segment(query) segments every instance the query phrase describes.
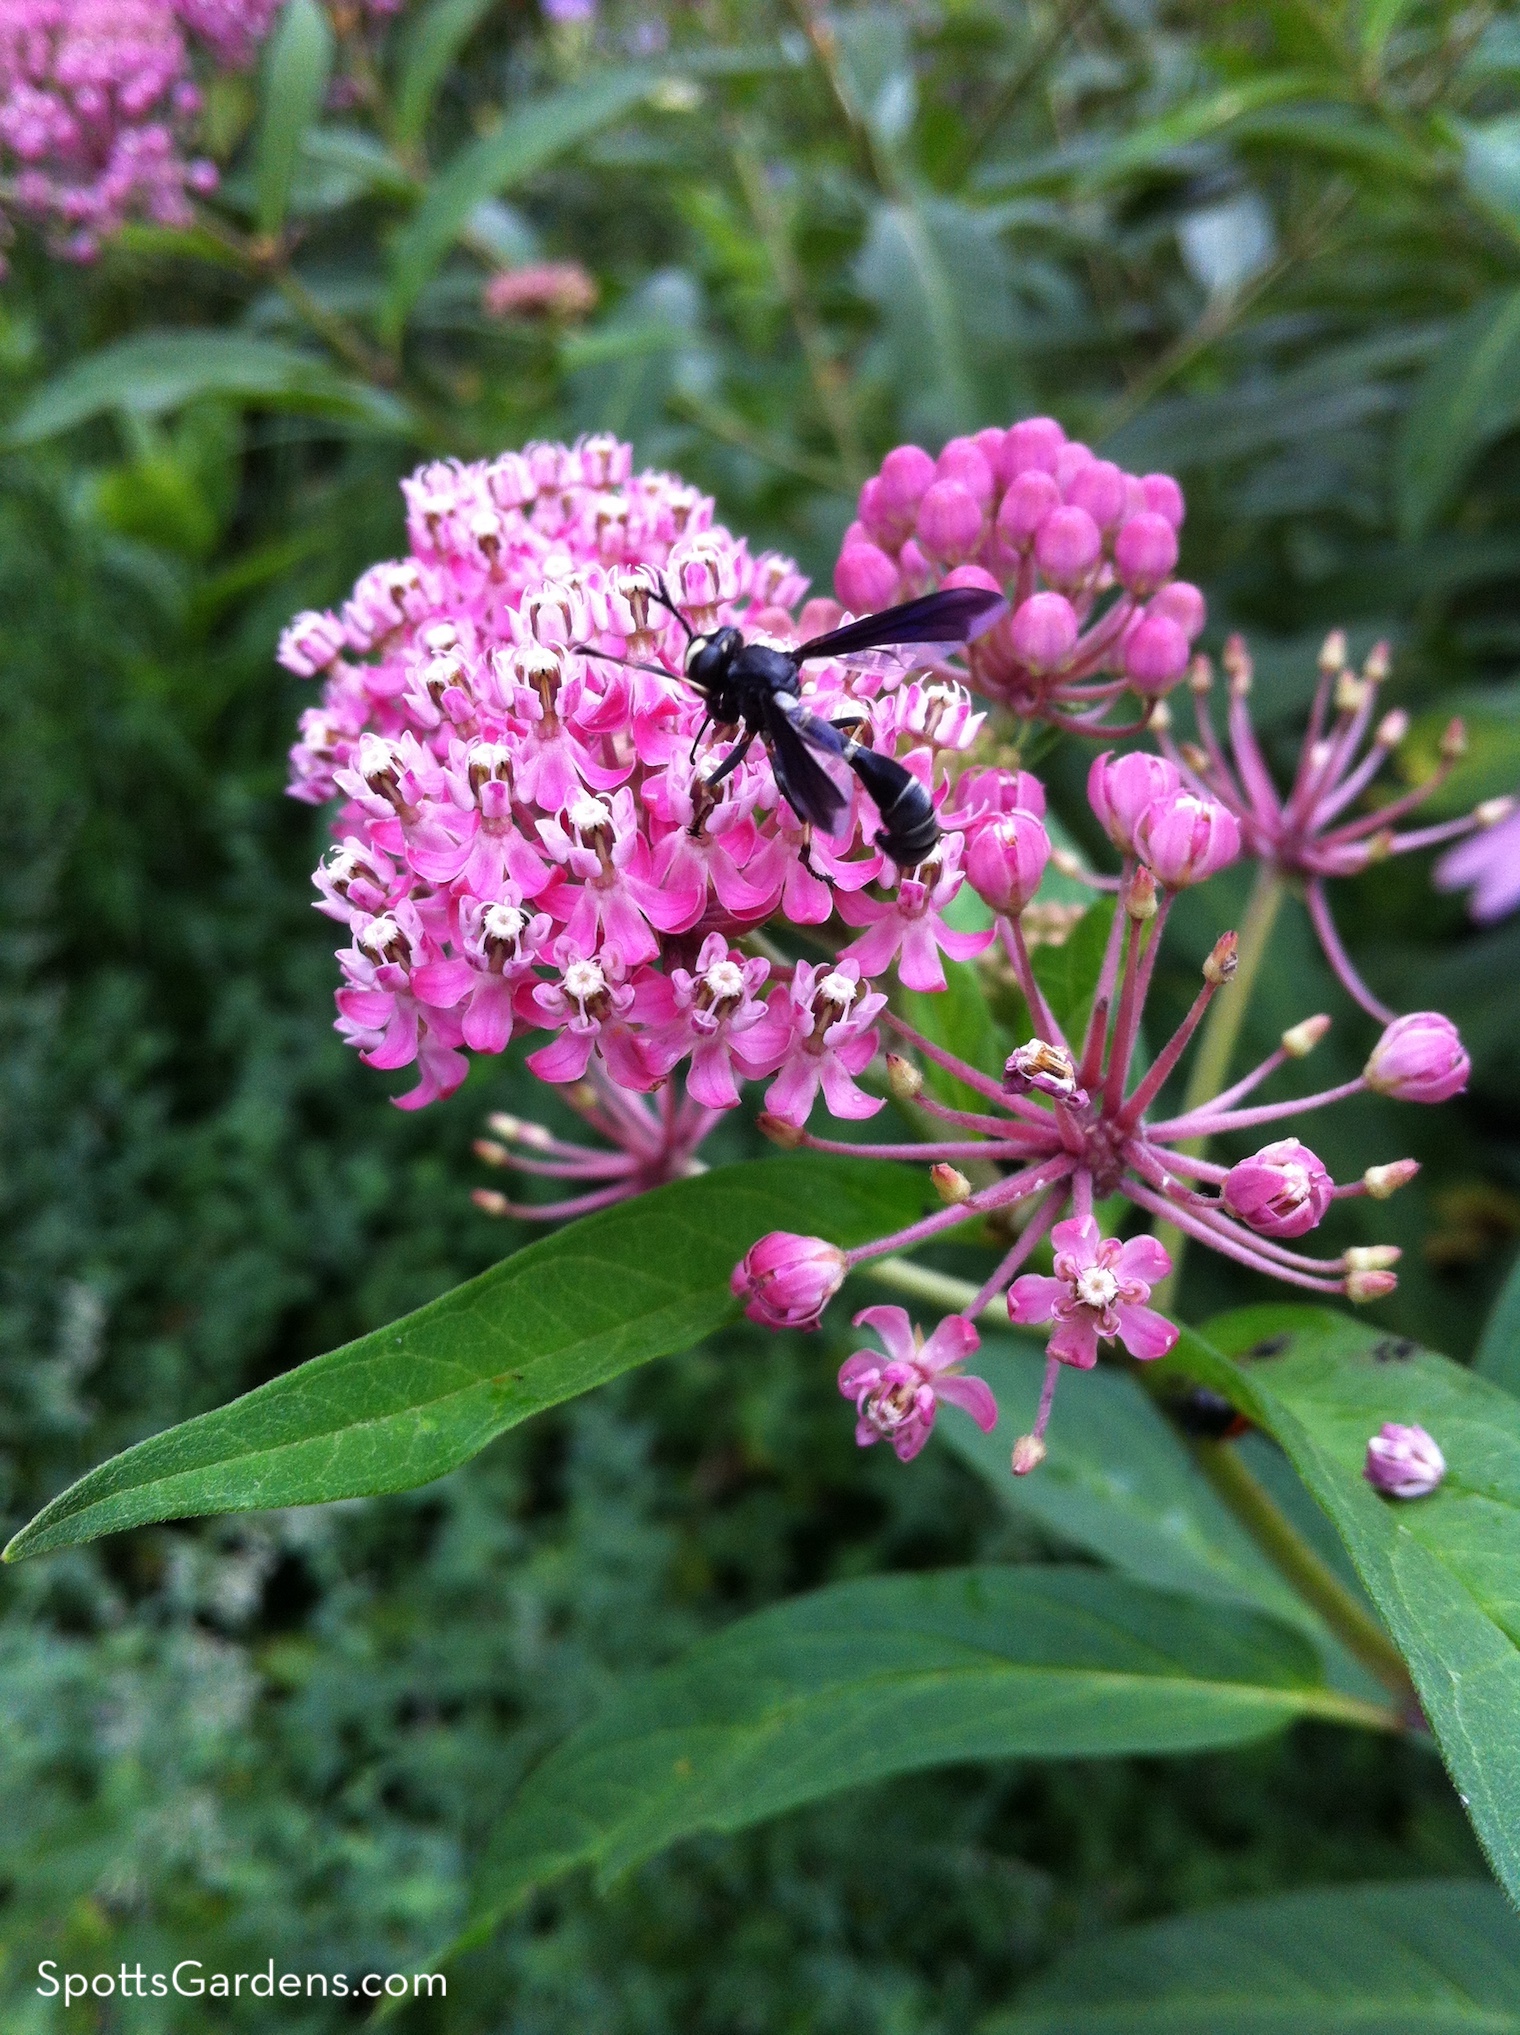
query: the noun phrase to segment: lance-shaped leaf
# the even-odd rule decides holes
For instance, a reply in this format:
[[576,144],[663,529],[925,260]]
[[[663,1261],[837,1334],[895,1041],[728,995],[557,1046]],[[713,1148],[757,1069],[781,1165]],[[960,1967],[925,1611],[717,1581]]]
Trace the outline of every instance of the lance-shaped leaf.
[[422,140],[437,94],[463,49],[492,6],[494,0],[433,0],[433,4],[418,13],[408,26],[399,64],[393,112],[394,135],[402,148],[414,148]]
[[12,446],[36,443],[112,412],[158,417],[203,396],[216,395],[329,416],[336,422],[403,436],[413,428],[408,408],[394,396],[334,373],[319,356],[277,340],[233,331],[139,332],[67,366],[31,396],[4,436]]
[[[1186,1333],[1167,1362],[1223,1392],[1276,1438],[1340,1534],[1359,1575],[1405,1658],[1423,1708],[1489,1859],[1512,1895],[1520,1896],[1520,1401],[1448,1360],[1341,1315],[1318,1308],[1262,1307],[1225,1315],[1207,1326],[1205,1339]],[[1420,1425],[1433,1435],[1446,1457],[1449,1474],[1435,1494],[1405,1502],[1379,1497],[1362,1477],[1368,1440],[1388,1421]]]
[[1516,1260],[1486,1320],[1473,1361],[1474,1371],[1514,1394],[1520,1395],[1520,1260]]
[[1420,537],[1434,524],[1478,453],[1520,422],[1520,289],[1492,296],[1459,321],[1418,384],[1404,427],[1398,455],[1397,488],[1401,521],[1409,537]]
[[478,1941],[534,1887],[588,1864],[603,1884],[676,1839],[700,1831],[731,1832],[854,1785],[960,1760],[1177,1752],[1252,1740],[1306,1714],[1381,1723],[1383,1714],[1325,1688],[1313,1650],[1298,1632],[1236,1606],[1193,1602],[1087,1569],[994,1567],[867,1579],[834,1586],[740,1621],[663,1671],[630,1682],[528,1778],[493,1841],[463,1943]]
[[672,1185],[598,1213],[539,1241],[402,1320],[299,1367],[225,1406],[136,1445],[65,1490],[10,1543],[7,1559],[39,1553],[147,1522],[194,1515],[315,1503],[407,1489],[432,1480],[470,1458],[509,1427],[642,1363],[684,1349],[739,1312],[728,1283],[735,1262],[758,1236],[776,1227],[815,1232],[847,1246],[909,1221],[922,1209],[923,1186],[908,1170],[847,1160],[823,1164],[813,1155],[736,1166]]
[[387,337],[397,339],[413,304],[481,201],[497,196],[569,151],[580,141],[630,112],[658,81],[656,73],[629,67],[588,78],[585,82],[537,98],[505,116],[499,125],[466,146],[432,181],[415,214],[397,235],[392,249],[391,280],[383,317]]
[[1371,2035],[1520,2035],[1520,1923],[1498,1889],[1475,1879],[1317,1889],[1239,1903],[1083,1940],[1023,1995],[1023,2008],[982,2023],[982,2035]]
[[264,74],[264,108],[255,161],[258,224],[264,234],[275,233],[284,223],[302,141],[321,111],[333,63],[334,39],[328,16],[316,0],[289,0],[270,44]]

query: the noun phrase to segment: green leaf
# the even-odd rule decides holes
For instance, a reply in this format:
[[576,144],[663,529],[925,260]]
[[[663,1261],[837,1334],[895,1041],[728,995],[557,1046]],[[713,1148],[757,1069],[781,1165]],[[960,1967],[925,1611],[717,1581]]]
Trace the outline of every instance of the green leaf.
[[1035,977],[1074,1052],[1079,1054],[1117,905],[1116,897],[1106,896],[1091,905],[1062,944],[1035,948],[1031,961]]
[[1082,1940],[1024,1993],[1022,2008],[982,2023],[982,2035],[1354,2035],[1520,2035],[1520,1923],[1498,1890],[1480,1881],[1451,1880],[1309,1890],[1239,1903]]
[[451,68],[495,0],[434,0],[434,4],[414,16],[409,23],[399,62],[393,109],[393,129],[396,141],[402,148],[413,148],[421,142],[438,93]]
[[879,204],[856,264],[856,284],[880,312],[883,351],[890,384],[902,401],[904,428],[931,441],[977,428],[983,420],[982,370],[999,344],[1006,346],[1013,323],[1009,261],[991,220],[952,200]]
[[1520,421],[1520,289],[1488,298],[1461,320],[1420,380],[1398,448],[1397,489],[1400,518],[1408,537],[1425,535],[1447,505],[1477,454]]
[[999,1404],[999,1425],[986,1435],[971,1420],[946,1419],[936,1429],[957,1454],[984,1474],[999,1499],[1013,1511],[1036,1519],[1063,1543],[1082,1549],[1154,1588],[1249,1604],[1321,1634],[1321,1627],[1200,1474],[1182,1440],[1136,1378],[1126,1369],[1106,1364],[1068,1383],[1067,1418],[1056,1418],[1048,1438],[1048,1454],[1037,1474],[1015,1479],[1009,1468],[1013,1442],[1032,1426],[1044,1373],[1044,1347],[1022,1346],[1012,1337],[985,1333],[973,1369],[991,1385]]
[[303,139],[322,109],[332,68],[335,41],[327,14],[317,0],[289,0],[269,47],[264,73],[263,112],[255,157],[258,225],[265,234],[277,233],[285,220],[291,188]]
[[1302,1715],[1358,1713],[1321,1684],[1312,1652],[1300,1635],[1246,1610],[1173,1597],[1085,1569],[1003,1567],[872,1578],[834,1586],[738,1622],[665,1670],[629,1683],[529,1777],[492,1842],[464,1942],[477,1941],[536,1885],[588,1864],[603,1884],[676,1839],[701,1830],[733,1831],[848,1787],[953,1761],[1172,1752],[1247,1741]]
[[1413,0],[1363,0],[1359,36],[1363,53],[1374,60],[1379,57],[1404,14],[1410,10]]
[[1461,126],[1463,180],[1471,196],[1512,236],[1520,235],[1520,116],[1510,115],[1489,121]]
[[235,332],[201,331],[138,332],[71,365],[33,394],[4,436],[11,446],[34,444],[102,415],[117,411],[139,417],[156,417],[204,396],[234,397],[279,408],[309,411],[395,435],[409,435],[415,428],[407,407],[392,395],[334,373],[320,356],[272,339]]
[[814,1155],[727,1168],[658,1190],[561,1229],[405,1318],[295,1369],[229,1404],[136,1445],[73,1484],[16,1536],[5,1553],[11,1560],[166,1518],[322,1502],[407,1489],[441,1476],[525,1419],[649,1360],[682,1350],[737,1315],[728,1283],[734,1263],[757,1237],[775,1227],[814,1231],[846,1246],[913,1219],[922,1209],[921,1185],[907,1169],[852,1160],[821,1165]]
[[1336,79],[1318,71],[1296,70],[1261,75],[1187,102],[1156,120],[1146,121],[1105,148],[1080,180],[1080,190],[1087,195],[1125,180],[1193,144],[1228,132],[1245,119],[1262,109],[1303,100],[1335,99],[1341,96]]
[[412,307],[476,207],[553,162],[590,135],[632,111],[658,81],[657,74],[634,68],[598,74],[581,83],[528,102],[460,151],[432,181],[413,218],[399,231],[392,249],[391,280],[383,317],[387,337],[397,340]]
[[1517,1258],[1486,1321],[1473,1362],[1473,1371],[1513,1394],[1520,1396],[1520,1258]]
[[[1338,1314],[1317,1308],[1269,1307],[1242,1310],[1210,1322],[1203,1338],[1186,1331],[1167,1364],[1216,1387],[1274,1436],[1341,1535],[1359,1576],[1399,1647],[1457,1787],[1496,1873],[1515,1896],[1520,1884],[1520,1401],[1462,1367]],[[1448,1476],[1435,1494],[1407,1503],[1380,1498],[1362,1477],[1368,1440],[1388,1421],[1419,1424],[1432,1434],[1448,1460]]]

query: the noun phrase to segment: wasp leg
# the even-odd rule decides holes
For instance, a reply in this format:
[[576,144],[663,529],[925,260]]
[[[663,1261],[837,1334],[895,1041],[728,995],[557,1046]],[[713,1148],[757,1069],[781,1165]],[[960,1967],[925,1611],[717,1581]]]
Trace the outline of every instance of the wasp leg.
[[756,730],[746,732],[725,757],[717,770],[704,780],[709,789],[714,788],[735,771],[743,761],[755,738]]

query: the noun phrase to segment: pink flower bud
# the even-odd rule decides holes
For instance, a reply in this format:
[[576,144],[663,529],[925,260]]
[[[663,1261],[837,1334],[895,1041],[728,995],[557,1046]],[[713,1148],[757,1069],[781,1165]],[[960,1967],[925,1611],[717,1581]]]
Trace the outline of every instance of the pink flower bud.
[[1003,459],[1004,471],[1011,477],[1033,469],[1053,474],[1060,454],[1066,443],[1065,433],[1059,423],[1049,418],[1034,418],[1021,421],[1010,428],[1005,437]]
[[820,1238],[777,1231],[761,1237],[735,1268],[730,1283],[732,1293],[746,1300],[745,1316],[772,1329],[816,1327],[829,1300],[841,1287],[847,1268],[844,1253]]
[[980,542],[983,529],[983,509],[975,496],[958,480],[938,481],[929,488],[919,506],[916,529],[919,545],[929,557],[945,561],[956,561],[968,557]]
[[844,548],[861,537],[889,548],[897,547],[912,530],[912,514],[903,515],[898,509],[879,475],[870,478],[862,486],[858,501],[858,521],[851,525],[843,541]]
[[1047,579],[1058,585],[1076,585],[1084,579],[1099,559],[1102,549],[1101,533],[1093,518],[1081,507],[1065,506],[1054,510],[1045,518],[1035,537],[1034,553],[1037,564]]
[[1140,485],[1145,505],[1148,510],[1163,516],[1174,529],[1180,528],[1185,518],[1185,503],[1181,488],[1171,476],[1159,473],[1143,476]]
[[1151,695],[1161,695],[1178,682],[1186,671],[1189,657],[1189,642],[1184,629],[1166,615],[1152,613],[1146,615],[1125,639],[1123,654],[1125,673],[1136,690]]
[[1135,848],[1162,884],[1173,890],[1206,880],[1240,856],[1241,838],[1238,820],[1225,806],[1186,792],[1178,792],[1148,805],[1135,824]]
[[952,438],[943,449],[936,464],[937,480],[958,482],[984,507],[990,502],[994,483],[992,466],[977,439],[970,437]]
[[998,536],[1013,550],[1020,550],[1032,540],[1045,520],[1060,504],[1059,491],[1053,478],[1042,469],[1034,468],[1021,473],[1010,483],[998,511],[996,522]]
[[1020,662],[1036,673],[1050,672],[1059,668],[1074,648],[1079,632],[1077,616],[1070,602],[1061,594],[1047,591],[1034,594],[1015,610],[1009,626],[1009,639],[1014,653]]
[[1093,811],[1115,845],[1125,855],[1136,854],[1134,830],[1139,817],[1153,802],[1181,791],[1181,775],[1167,759],[1146,752],[1135,751],[1120,756],[1105,751],[1095,758],[1088,775],[1087,792]]
[[887,454],[882,463],[880,478],[887,496],[895,507],[915,509],[935,477],[935,464],[930,455],[917,445],[907,444],[896,448]]
[[1388,1422],[1368,1441],[1364,1473],[1366,1480],[1381,1494],[1401,1499],[1414,1499],[1433,1493],[1444,1479],[1447,1467],[1443,1453],[1431,1435],[1419,1425]]
[[1148,511],[1130,518],[1119,529],[1114,548],[1115,565],[1119,578],[1134,593],[1147,593],[1157,587],[1174,568],[1178,558],[1178,544],[1173,526],[1161,515]]
[[1013,914],[1021,912],[1038,890],[1052,849],[1042,820],[1028,811],[1016,810],[1001,815],[973,832],[966,851],[964,869],[972,887],[994,912]]
[[1302,1235],[1320,1223],[1333,1197],[1333,1181],[1318,1157],[1297,1139],[1291,1137],[1271,1143],[1252,1157],[1233,1166],[1222,1184],[1219,1196],[1226,1209],[1249,1227],[1263,1235],[1282,1238]]
[[1126,497],[1125,477],[1117,465],[1107,460],[1096,459],[1079,471],[1065,490],[1065,499],[1069,504],[1084,509],[1102,530],[1111,529],[1123,514]]
[[1441,1103],[1466,1089],[1471,1063],[1452,1022],[1437,1012],[1419,1012],[1400,1017],[1387,1026],[1366,1064],[1363,1077],[1370,1088],[1396,1099],[1425,1103]]
[[1095,462],[1096,456],[1086,445],[1076,441],[1068,441],[1060,450],[1057,456],[1054,469],[1055,478],[1063,493],[1063,498],[1078,473]]
[[1200,590],[1188,582],[1172,581],[1157,592],[1147,604],[1147,617],[1162,617],[1176,623],[1190,643],[1201,633],[1207,616],[1206,604]]
[[897,596],[899,577],[896,562],[872,542],[859,541],[847,545],[841,553],[834,572],[834,586],[839,598],[854,614],[874,613],[891,605]]

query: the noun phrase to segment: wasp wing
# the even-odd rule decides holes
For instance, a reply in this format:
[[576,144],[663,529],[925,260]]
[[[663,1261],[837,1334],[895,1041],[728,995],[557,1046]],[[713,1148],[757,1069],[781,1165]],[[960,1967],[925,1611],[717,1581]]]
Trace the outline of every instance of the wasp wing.
[[1003,595],[982,588],[958,588],[942,590],[863,618],[808,641],[792,653],[800,663],[817,657],[840,656],[904,645],[961,645],[981,635],[1006,613],[1009,605]]
[[771,699],[765,711],[765,738],[777,787],[799,818],[812,823],[826,834],[832,834],[849,800],[809,752],[807,745],[809,739],[833,753],[843,754],[844,742],[838,731],[811,715],[798,712],[798,719],[806,728],[806,737],[778,701]]

